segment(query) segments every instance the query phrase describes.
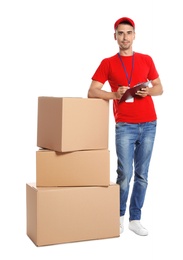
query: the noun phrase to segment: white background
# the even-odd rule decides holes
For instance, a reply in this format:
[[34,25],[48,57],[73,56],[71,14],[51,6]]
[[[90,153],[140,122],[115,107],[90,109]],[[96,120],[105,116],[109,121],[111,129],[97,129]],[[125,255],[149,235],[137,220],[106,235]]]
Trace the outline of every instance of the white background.
[[[183,61],[182,46],[183,42],[182,33],[183,18],[182,14],[181,1],[176,0],[165,2],[157,0],[99,1],[70,0],[66,1],[46,0],[1,0],[0,5],[0,142],[1,149],[0,162],[1,183],[0,194],[0,234],[1,240],[0,259],[7,259],[13,258],[32,259],[102,259],[109,258],[124,259],[148,260],[155,259],[183,259],[181,236],[183,231],[182,224],[182,124],[182,67]],[[159,72],[164,88],[164,95],[154,98],[158,117],[158,125],[156,141],[150,168],[148,190],[142,216],[142,222],[149,230],[149,237],[139,237],[128,230],[128,213],[125,220],[126,224],[125,232],[118,238],[64,244],[42,247],[36,247],[26,235],[26,199],[25,186],[27,182],[34,182],[36,177],[35,166],[37,119],[37,96],[79,97],[86,97],[92,76],[102,59],[118,52],[118,47],[113,37],[113,26],[115,21],[122,16],[132,17],[136,24],[136,37],[133,50],[151,55]],[[111,105],[110,115],[109,146],[111,154],[111,181],[116,181],[116,159],[114,143],[114,122]],[[110,87],[106,84],[106,90]]]

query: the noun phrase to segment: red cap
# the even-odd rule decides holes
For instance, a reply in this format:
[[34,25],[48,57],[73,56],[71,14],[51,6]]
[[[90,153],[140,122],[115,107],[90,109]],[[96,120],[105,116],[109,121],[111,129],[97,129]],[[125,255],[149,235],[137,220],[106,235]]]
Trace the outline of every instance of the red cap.
[[115,22],[114,27],[115,31],[116,29],[121,22],[129,22],[127,23],[131,24],[132,27],[135,28],[135,24],[133,20],[127,17],[123,17],[119,19]]

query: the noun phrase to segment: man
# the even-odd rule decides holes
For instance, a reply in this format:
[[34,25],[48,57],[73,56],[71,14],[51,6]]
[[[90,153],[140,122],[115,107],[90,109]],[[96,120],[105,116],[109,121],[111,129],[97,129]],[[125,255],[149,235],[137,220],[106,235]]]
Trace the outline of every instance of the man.
[[[127,17],[122,17],[115,22],[114,27],[114,39],[118,42],[120,52],[111,57],[103,59],[93,76],[91,84],[88,93],[88,98],[100,98],[106,100],[113,100],[113,110],[116,124],[115,128],[116,134],[117,174],[117,182],[120,186],[120,232],[124,232],[124,215],[125,215],[130,183],[134,171],[134,179],[132,192],[130,200],[129,213],[129,229],[139,235],[143,236],[148,235],[148,231],[141,225],[141,210],[143,206],[148,182],[148,173],[153,147],[156,131],[157,117],[152,97],[163,94],[163,88],[157,71],[153,61],[149,55],[138,53],[133,51],[132,46],[135,36],[135,24],[133,20]],[[139,83],[144,83],[136,93],[125,100],[121,101],[121,98],[126,96],[124,93]],[[111,91],[106,91],[101,88],[107,80],[110,83]]]

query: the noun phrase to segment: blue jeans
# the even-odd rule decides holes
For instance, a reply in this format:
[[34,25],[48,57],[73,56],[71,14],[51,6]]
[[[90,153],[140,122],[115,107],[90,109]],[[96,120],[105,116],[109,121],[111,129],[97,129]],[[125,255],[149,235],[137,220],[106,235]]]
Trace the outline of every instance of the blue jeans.
[[129,212],[129,220],[141,220],[141,210],[143,206],[147,187],[148,183],[148,173],[154,142],[156,131],[156,127],[157,121],[153,121],[151,122],[133,124],[125,123],[120,123],[122,122],[116,124],[116,141],[117,165],[117,182],[120,186],[120,216],[124,215],[126,211],[126,205],[128,197],[131,178],[134,170],[134,179],[130,201]]

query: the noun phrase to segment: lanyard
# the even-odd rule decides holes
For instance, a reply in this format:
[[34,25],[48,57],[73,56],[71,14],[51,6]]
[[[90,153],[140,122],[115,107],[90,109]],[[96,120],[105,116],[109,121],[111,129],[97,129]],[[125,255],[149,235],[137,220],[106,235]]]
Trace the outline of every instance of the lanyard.
[[131,71],[130,78],[129,77],[124,63],[120,55],[120,53],[118,53],[118,56],[120,60],[125,73],[127,81],[128,81],[128,86],[130,86],[131,81],[134,68],[134,53],[133,51],[132,62],[132,67]]

